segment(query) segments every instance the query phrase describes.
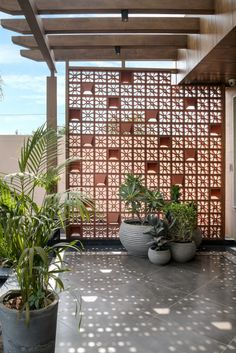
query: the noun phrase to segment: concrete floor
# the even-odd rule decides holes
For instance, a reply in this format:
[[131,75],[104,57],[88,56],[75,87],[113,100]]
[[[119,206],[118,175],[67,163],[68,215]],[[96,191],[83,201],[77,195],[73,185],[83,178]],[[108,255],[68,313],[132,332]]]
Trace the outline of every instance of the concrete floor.
[[[181,353],[201,352],[214,353],[229,353],[236,352],[236,267],[235,256],[224,253],[200,253],[192,262],[185,264],[179,264],[171,263],[164,267],[158,267],[152,264],[146,259],[132,257],[122,253],[104,253],[100,252],[81,255],[70,253],[66,254],[66,260],[69,264],[72,271],[63,275],[67,289],[61,296],[57,334],[56,353],[168,353],[172,352]],[[79,317],[76,312],[80,298],[82,302],[82,320],[78,331]]]

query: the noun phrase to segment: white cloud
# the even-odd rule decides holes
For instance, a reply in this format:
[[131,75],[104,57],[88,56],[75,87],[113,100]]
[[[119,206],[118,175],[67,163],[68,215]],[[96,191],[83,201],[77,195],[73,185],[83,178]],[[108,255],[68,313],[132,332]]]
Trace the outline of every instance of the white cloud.
[[64,106],[65,104],[65,77],[63,76],[58,76],[57,85],[57,102],[58,106]]
[[[12,15],[2,12],[0,12],[0,16],[2,20],[3,19],[12,18]],[[0,23],[1,25],[1,20]]]
[[121,61],[73,61],[75,62],[70,62],[70,65],[73,66],[77,66],[82,68],[85,67],[92,67],[94,68],[99,67],[103,67],[110,68],[108,67],[120,68],[121,66]]
[[0,64],[20,64],[26,61],[27,60],[20,56],[19,48],[18,48],[12,44],[13,45],[5,44],[1,44],[0,47],[0,53],[1,51],[0,60]]
[[7,75],[3,75],[3,80],[6,87],[12,88],[16,89],[17,87],[23,91],[27,90],[41,92],[46,89],[44,87],[46,84],[46,80],[44,76],[40,76],[24,74],[20,75],[13,75],[9,74]]
[[[46,104],[46,76],[40,75],[41,76],[22,74],[24,75],[3,75],[2,77],[4,82],[4,86],[12,92],[18,89],[18,96],[20,99],[32,101],[36,104],[41,105]],[[58,83],[57,92],[58,102],[58,106],[65,105],[65,80],[64,76],[58,76]]]

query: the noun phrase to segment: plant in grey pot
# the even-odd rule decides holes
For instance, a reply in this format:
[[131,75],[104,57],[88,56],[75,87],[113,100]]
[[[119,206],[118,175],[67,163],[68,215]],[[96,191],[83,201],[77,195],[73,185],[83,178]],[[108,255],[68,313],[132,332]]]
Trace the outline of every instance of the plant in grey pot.
[[149,259],[153,264],[162,265],[166,264],[170,261],[171,257],[171,253],[168,245],[171,239],[170,234],[171,236],[171,230],[174,226],[176,220],[171,220],[171,224],[167,219],[161,219],[156,215],[148,215],[148,223],[153,227],[145,234],[150,234],[153,238],[151,242],[148,243],[148,245],[151,245],[148,250],[148,255]]
[[[181,187],[177,184],[173,184],[171,187],[171,203],[180,203],[181,193]],[[192,239],[195,243],[197,248],[199,248],[202,242],[202,232],[200,228],[198,227],[197,222],[197,213],[196,216],[196,226],[193,232]],[[196,209],[197,212],[197,206],[196,204],[191,202],[190,204],[192,204]]]
[[158,190],[150,190],[145,186],[141,177],[132,174],[128,174],[124,182],[120,185],[119,196],[124,203],[127,210],[133,218],[125,220],[121,223],[119,234],[121,243],[127,250],[128,254],[136,256],[147,256],[149,245],[147,244],[152,238],[150,234],[146,234],[151,228],[147,220],[148,215],[156,213],[162,209],[164,204],[163,198],[161,194]]
[[177,203],[173,202],[165,206],[166,213],[166,217],[170,223],[172,219],[175,219],[175,224],[171,231],[171,235],[172,241],[170,246],[171,250],[171,254],[173,259],[178,262],[186,262],[191,260],[195,256],[196,250],[196,246],[193,240],[193,233],[196,228],[197,216],[197,210],[195,204],[192,202],[188,203],[188,202]]
[[[88,207],[93,208],[93,202],[87,197],[79,193],[66,192],[62,194],[52,192],[63,168],[67,161],[62,165],[54,167],[55,153],[55,147],[60,143],[60,138],[55,131],[42,127],[36,130],[34,134],[25,141],[19,160],[19,172],[0,178],[1,194],[6,202],[0,202],[0,212],[4,220],[0,225],[0,235],[1,241],[9,245],[8,252],[4,254],[12,264],[16,279],[16,289],[8,292],[0,297],[0,317],[2,328],[4,351],[14,353],[25,352],[54,353],[57,317],[58,296],[54,289],[52,279],[59,290],[63,288],[63,283],[58,275],[67,268],[60,268],[63,261],[62,251],[69,247],[78,250],[77,245],[73,242],[69,244],[64,243],[50,246],[49,242],[56,229],[65,227],[67,219],[76,215],[82,219],[89,219],[90,213]],[[40,205],[35,202],[35,192],[37,187],[43,188],[45,192],[44,199]]]

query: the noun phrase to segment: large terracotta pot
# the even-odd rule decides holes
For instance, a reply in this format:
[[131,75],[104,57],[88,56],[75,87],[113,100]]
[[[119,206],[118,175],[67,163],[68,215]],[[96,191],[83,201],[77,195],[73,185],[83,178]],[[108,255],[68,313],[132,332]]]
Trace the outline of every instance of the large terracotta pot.
[[121,223],[119,234],[120,238],[120,240],[122,244],[130,255],[145,257],[148,255],[148,248],[150,247],[150,243],[153,239],[151,235],[143,233],[147,232],[153,228],[149,225],[145,225],[137,224],[137,222],[131,221],[125,221]]

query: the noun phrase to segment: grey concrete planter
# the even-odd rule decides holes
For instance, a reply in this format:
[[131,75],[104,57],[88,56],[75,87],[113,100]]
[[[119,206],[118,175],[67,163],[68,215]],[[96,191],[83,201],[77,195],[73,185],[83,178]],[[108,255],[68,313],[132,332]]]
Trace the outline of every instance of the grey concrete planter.
[[193,259],[196,253],[196,246],[194,240],[193,242],[183,243],[174,242],[170,244],[171,254],[172,257],[174,261],[178,262],[183,263],[187,262]]
[[158,250],[152,249],[151,246],[148,250],[148,257],[151,263],[158,265],[165,265],[169,262],[171,258],[171,254],[169,249],[163,250]]
[[197,248],[199,248],[202,242],[202,232],[200,228],[198,227],[194,230],[193,235],[193,240],[195,243]]
[[128,254],[136,256],[147,257],[148,253],[148,249],[150,246],[149,242],[153,239],[151,235],[147,234],[143,234],[148,231],[153,227],[147,225],[133,224],[132,221],[125,221],[121,223],[119,234],[121,243],[125,248],[127,250]]
[[9,291],[0,297],[0,318],[2,326],[2,331],[4,352],[9,353],[18,353],[22,352],[27,353],[54,353],[55,349],[56,328],[57,322],[58,297],[55,293],[55,300],[46,308],[38,310],[34,310],[30,312],[30,319],[29,326],[26,325],[24,312],[20,318],[17,310],[7,308],[3,303],[5,296],[10,293],[15,293],[19,291]]

